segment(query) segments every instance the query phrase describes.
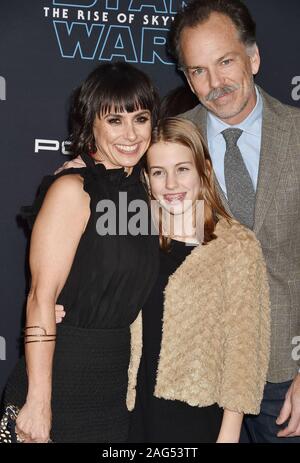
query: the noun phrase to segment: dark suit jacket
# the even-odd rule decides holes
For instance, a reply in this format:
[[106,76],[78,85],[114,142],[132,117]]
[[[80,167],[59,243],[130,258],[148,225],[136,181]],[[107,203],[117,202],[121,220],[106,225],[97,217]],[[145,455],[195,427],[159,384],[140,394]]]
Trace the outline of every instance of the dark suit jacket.
[[[294,377],[298,371],[300,362],[297,358],[295,344],[300,333],[300,109],[284,105],[264,92],[259,88],[263,101],[263,115],[262,140],[258,181],[256,197],[254,231],[261,244],[268,271],[271,301],[271,354],[268,375],[268,381],[277,383],[286,381]],[[194,122],[202,131],[203,135],[207,138],[207,111],[201,104],[192,110],[181,115]],[[220,195],[226,208],[230,212],[226,198],[216,180]]]

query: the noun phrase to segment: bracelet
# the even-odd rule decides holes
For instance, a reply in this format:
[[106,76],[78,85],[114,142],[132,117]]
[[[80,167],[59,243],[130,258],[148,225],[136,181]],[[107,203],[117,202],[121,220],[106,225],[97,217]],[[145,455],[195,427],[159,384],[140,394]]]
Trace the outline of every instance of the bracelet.
[[26,341],[24,342],[25,344],[37,342],[54,342],[56,338],[56,336],[54,339],[42,340],[38,340]]
[[[56,334],[47,334],[47,333],[46,329],[40,326],[27,326],[29,327],[25,327],[23,331],[26,333],[27,330],[34,329],[38,329],[42,330],[43,334],[25,334],[23,336],[25,340],[25,344],[29,343],[38,342],[54,342],[56,338]],[[28,340],[26,339],[30,337],[43,337],[52,338],[50,339],[46,339]]]

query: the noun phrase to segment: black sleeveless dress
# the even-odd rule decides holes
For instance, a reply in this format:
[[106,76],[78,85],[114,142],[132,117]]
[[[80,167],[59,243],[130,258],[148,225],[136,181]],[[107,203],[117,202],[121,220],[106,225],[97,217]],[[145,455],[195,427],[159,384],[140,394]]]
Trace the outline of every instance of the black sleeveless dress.
[[[155,279],[158,261],[158,238],[148,234],[151,224],[145,189],[140,180],[140,167],[136,166],[128,178],[123,169],[106,170],[102,164],[91,163],[87,168],[66,170],[60,175],[80,174],[84,181],[84,189],[90,196],[90,217],[85,231],[80,241],[70,273],[58,300],[65,307],[66,315],[63,323],[57,326],[57,335],[53,365],[52,408],[53,415],[51,437],[54,442],[126,442],[128,434],[129,413],[126,407],[126,399],[130,353],[130,324],[134,321],[147,298]],[[21,358],[8,381],[5,393],[5,404],[14,404],[20,407],[26,402],[27,380],[24,358]],[[136,207],[142,203],[148,215],[148,229],[139,235],[128,234],[124,229],[137,212],[125,212],[129,204],[134,205],[130,210],[137,211]],[[50,185],[58,176],[45,177],[38,199],[29,214],[37,212]],[[112,208],[106,221],[111,235],[104,235],[103,228],[108,207]]]

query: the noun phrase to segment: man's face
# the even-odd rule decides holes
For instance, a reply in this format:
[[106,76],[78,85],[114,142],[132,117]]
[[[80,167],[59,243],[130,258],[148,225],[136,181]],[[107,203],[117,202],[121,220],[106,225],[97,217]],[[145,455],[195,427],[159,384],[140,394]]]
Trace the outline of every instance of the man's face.
[[260,63],[259,53],[257,47],[248,48],[240,41],[237,29],[228,16],[213,12],[207,21],[194,28],[187,27],[183,29],[180,38],[181,58],[186,69],[185,74],[191,88],[205,107],[223,121],[232,125],[240,123],[250,114],[256,103],[256,96],[253,77],[258,71]]

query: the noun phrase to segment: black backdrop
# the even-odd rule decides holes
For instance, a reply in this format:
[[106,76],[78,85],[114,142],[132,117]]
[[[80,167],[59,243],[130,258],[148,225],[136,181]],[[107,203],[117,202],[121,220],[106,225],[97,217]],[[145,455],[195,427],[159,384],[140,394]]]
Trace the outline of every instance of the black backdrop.
[[[67,100],[71,92],[97,63],[104,60],[126,59],[146,71],[153,79],[162,95],[182,82],[165,52],[166,35],[173,16],[184,1],[179,0],[25,0],[0,0],[0,100],[1,212],[0,220],[1,228],[0,251],[1,260],[0,325],[0,394],[7,376],[18,356],[18,341],[28,282],[25,260],[28,239],[16,216],[21,206],[32,202],[41,177],[47,173],[52,173],[65,159],[63,140],[67,137],[66,124]],[[258,23],[258,41],[262,57],[262,66],[257,82],[273,95],[286,103],[300,107],[300,4],[299,0],[250,0],[246,2]]]

